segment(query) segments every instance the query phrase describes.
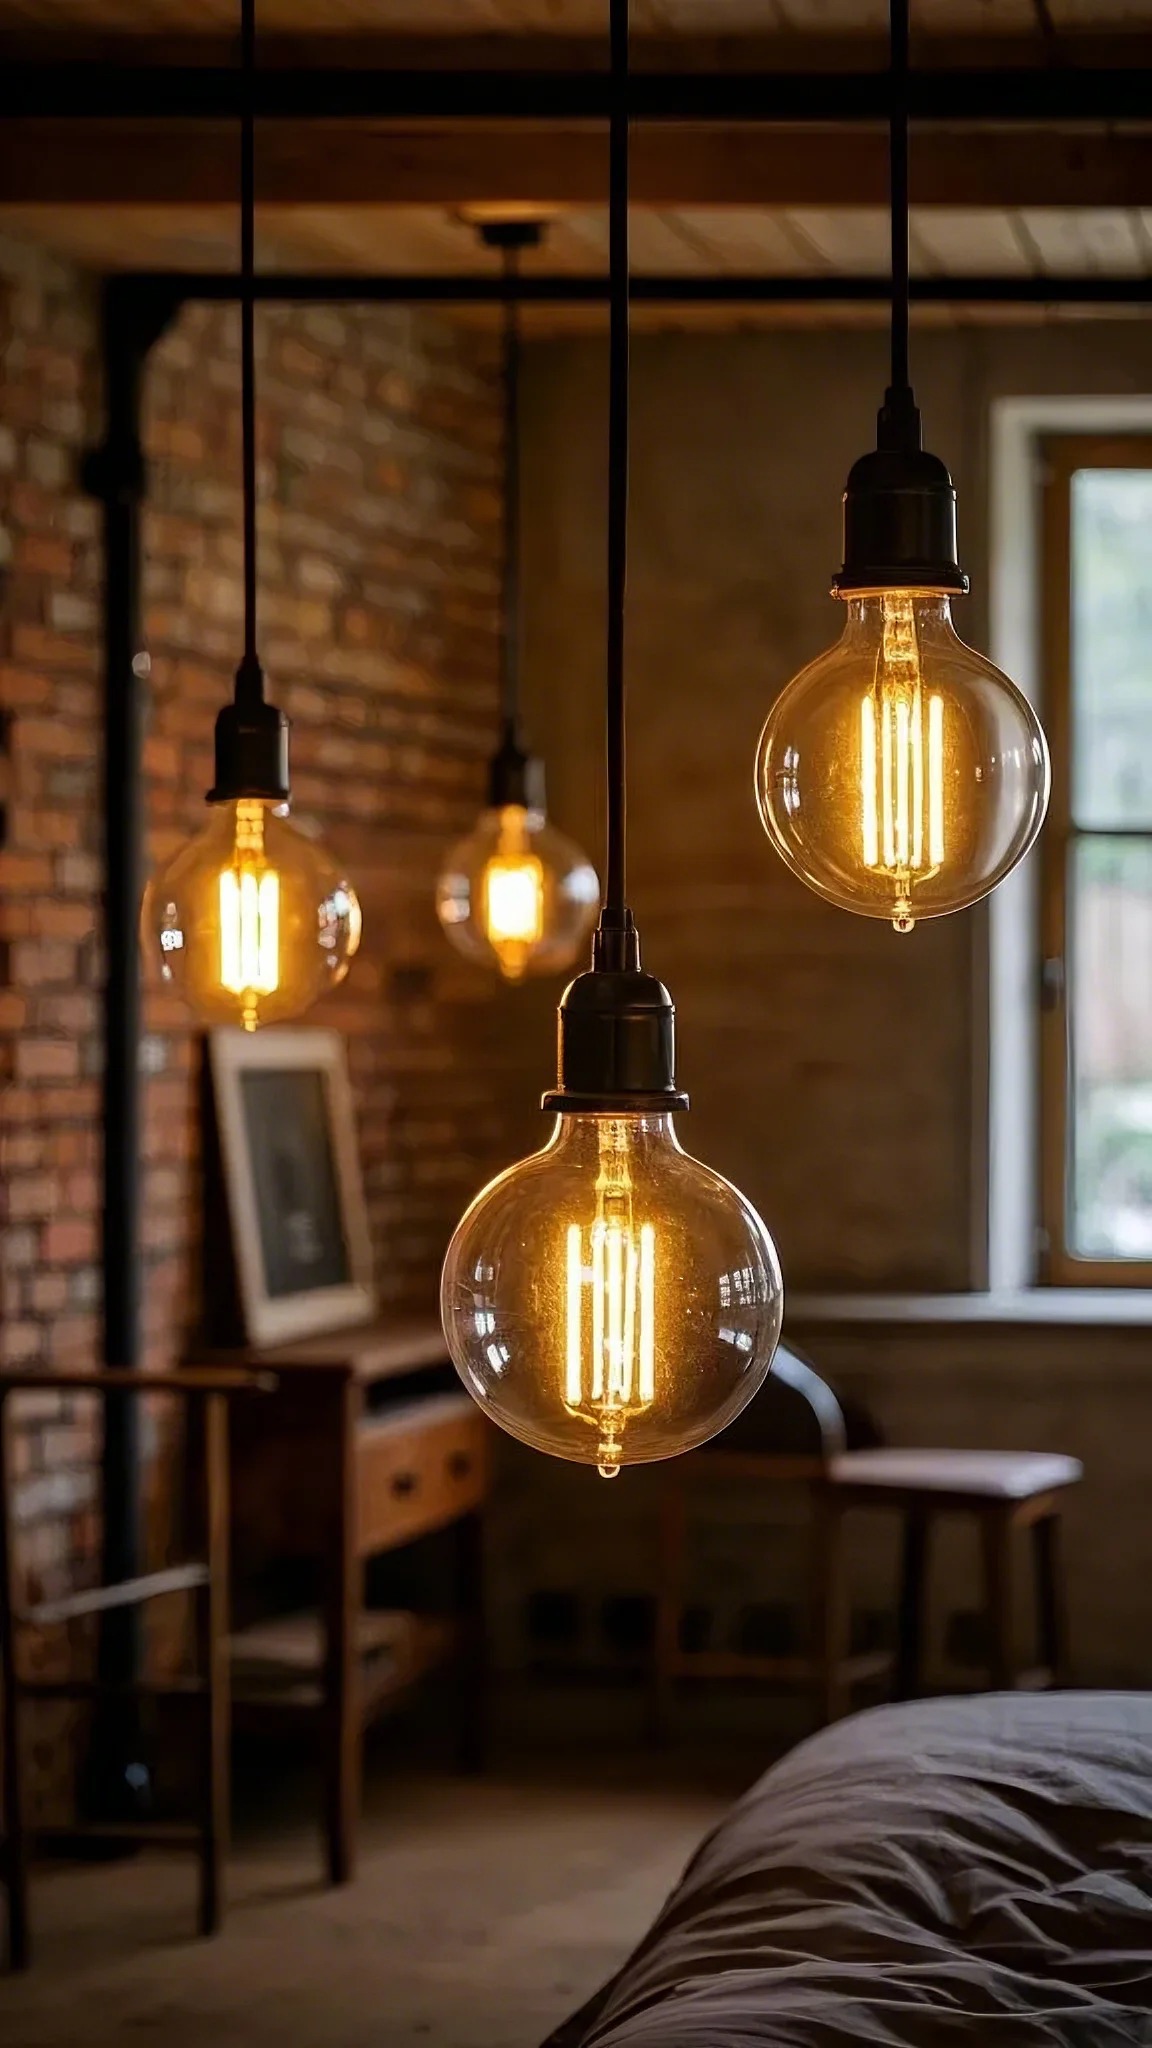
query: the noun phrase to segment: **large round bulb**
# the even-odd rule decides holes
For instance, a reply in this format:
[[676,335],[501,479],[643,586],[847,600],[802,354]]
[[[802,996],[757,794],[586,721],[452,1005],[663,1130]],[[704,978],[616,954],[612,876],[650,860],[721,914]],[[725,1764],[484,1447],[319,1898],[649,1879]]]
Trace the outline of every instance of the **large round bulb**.
[[450,1353],[464,1384],[495,1423],[534,1448],[568,1460],[593,1464],[608,1478],[625,1465],[671,1457],[701,1444],[727,1425],[757,1392],[769,1370],[782,1322],[782,1280],[774,1245],[757,1212],[732,1185],[682,1151],[669,1114],[561,1114],[545,1149],[502,1173],[477,1196],[455,1230],[442,1271],[441,1310]]
[[448,939],[467,957],[498,969],[508,980],[518,980],[529,974],[560,972],[573,964],[596,919],[600,896],[598,874],[578,847],[549,824],[543,811],[510,804],[484,811],[474,832],[451,850],[437,884],[437,912]]
[[175,986],[204,1025],[239,1025],[248,1030],[296,1017],[343,978],[360,941],[361,919],[357,896],[321,844],[288,820],[285,807],[253,799],[212,804],[207,826],[149,881],[142,912],[142,937],[147,955],[157,959],[162,979]]
[[840,643],[805,668],[782,692],[763,727],[756,764],[757,797],[763,825],[787,864],[814,891],[844,909],[891,921],[898,932],[911,932],[916,920],[966,908],[988,893],[1028,851],[1044,822],[1051,770],[1043,731],[1027,699],[996,666],[961,642],[952,626],[948,596],[932,591],[904,589],[850,595]]

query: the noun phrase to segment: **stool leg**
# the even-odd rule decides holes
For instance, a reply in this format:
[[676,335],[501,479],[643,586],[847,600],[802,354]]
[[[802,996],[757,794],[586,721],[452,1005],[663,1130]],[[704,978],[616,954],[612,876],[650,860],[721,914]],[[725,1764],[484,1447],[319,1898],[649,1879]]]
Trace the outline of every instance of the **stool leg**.
[[922,1693],[930,1521],[928,1512],[920,1507],[907,1510],[904,1520],[897,1630],[896,1696],[902,1700],[914,1699]]
[[1033,1524],[1034,1565],[1038,1614],[1038,1627],[1041,1661],[1048,1668],[1050,1685],[1059,1687],[1068,1683],[1068,1637],[1066,1599],[1059,1513],[1054,1512]]
[[1012,1640],[1011,1543],[1012,1513],[997,1509],[981,1512],[980,1519],[987,1624],[989,1635],[989,1682],[992,1689],[1010,1689],[1014,1683],[1014,1665]]
[[849,1653],[850,1615],[844,1551],[844,1513],[832,1487],[826,1486],[816,1491],[817,1590],[816,1611],[816,1658],[819,1677],[819,1702],[823,1724],[832,1723],[848,1711],[851,1702],[844,1669]]
[[679,1634],[683,1595],[683,1580],[687,1512],[684,1486],[675,1477],[667,1480],[661,1500],[658,1539],[658,1578],[648,1730],[653,1741],[663,1743],[669,1739],[674,1701],[675,1665],[679,1650]]

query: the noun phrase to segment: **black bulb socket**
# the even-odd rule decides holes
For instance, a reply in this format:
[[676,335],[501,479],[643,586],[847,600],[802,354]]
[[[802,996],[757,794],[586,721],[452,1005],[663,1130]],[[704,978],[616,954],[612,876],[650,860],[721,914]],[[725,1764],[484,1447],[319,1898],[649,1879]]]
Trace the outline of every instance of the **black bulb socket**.
[[675,1085],[675,1007],[666,986],[640,969],[638,938],[629,914],[626,924],[618,930],[600,928],[594,939],[593,969],[574,978],[565,992],[558,1009],[558,1086],[541,1098],[544,1111],[591,1115],[663,1114],[688,1109],[688,1096]]
[[518,806],[530,811],[543,813],[546,808],[545,770],[543,760],[530,754],[521,744],[515,730],[509,727],[505,732],[501,745],[490,759],[488,777],[488,806],[499,810],[507,806]]
[[221,709],[215,724],[215,778],[206,800],[213,804],[237,801],[266,801],[277,805],[287,802],[290,795],[289,768],[289,720],[277,707],[264,701],[263,677],[258,664],[245,661],[238,670],[233,702]]
[[878,418],[877,448],[857,460],[849,474],[843,501],[844,559],[831,588],[843,598],[856,592],[913,589],[965,596],[970,584],[958,561],[956,493],[946,464],[922,448],[919,412],[909,394],[889,392]]

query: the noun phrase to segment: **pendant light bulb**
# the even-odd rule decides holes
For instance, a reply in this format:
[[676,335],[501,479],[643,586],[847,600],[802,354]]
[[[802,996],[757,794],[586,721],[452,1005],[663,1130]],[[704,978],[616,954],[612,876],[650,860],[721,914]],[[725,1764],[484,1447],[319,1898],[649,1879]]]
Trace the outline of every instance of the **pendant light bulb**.
[[244,653],[236,674],[233,701],[218,714],[215,733],[215,776],[208,822],[148,883],[140,916],[143,952],[204,1027],[237,1026],[249,1030],[297,1017],[347,973],[361,936],[361,910],[351,885],[315,836],[289,819],[289,725],[283,714],[265,699],[264,675],[256,652],[256,439],[254,317],[254,142],[255,0],[241,0],[243,79],[241,138],[241,415],[243,452]]
[[355,893],[321,844],[288,818],[286,806],[241,798],[212,805],[207,825],[150,879],[143,903],[142,934],[146,952],[157,960],[161,979],[176,990],[204,1026],[238,1026],[248,1031],[296,1017],[345,976],[360,939],[361,917]]
[[534,974],[560,973],[570,967],[595,922],[601,896],[597,873],[577,846],[550,824],[543,809],[520,801],[487,807],[473,831],[449,852],[437,883],[436,910],[447,939],[466,957],[496,970],[511,983]]
[[816,893],[843,909],[890,921],[897,932],[909,933],[917,920],[963,909],[990,892],[1030,849],[1043,823],[1051,779],[1043,730],[1024,695],[992,663],[959,640],[952,623],[949,592],[930,589],[844,591],[846,615],[841,640],[788,684],[764,724],[757,755],[756,792],[763,827],[792,871]]
[[530,975],[560,973],[571,969],[595,922],[600,900],[599,876],[579,847],[554,827],[547,818],[543,763],[525,750],[520,729],[519,570],[520,538],[519,409],[520,341],[517,294],[521,251],[540,244],[541,221],[503,218],[480,223],[481,240],[503,255],[505,291],[503,343],[504,436],[504,508],[502,620],[502,740],[489,765],[487,805],[472,831],[448,852],[436,885],[436,910],[447,939],[461,953],[515,983]]
[[951,600],[969,591],[957,554],[956,495],[946,465],[923,449],[921,419],[909,378],[908,0],[889,0],[891,67],[890,133],[892,281],[891,378],[877,422],[877,447],[852,467],[844,497],[844,561],[832,587],[847,609],[839,643],[796,676],[778,696],[762,729],[756,761],[756,795],[763,827],[791,870],[820,896],[846,910],[891,921],[896,932],[909,933],[919,919],[965,909],[990,892],[1029,851],[1043,823],[1051,786],[1045,733],[1026,698],[992,662],[960,641],[951,622]]
[[[465,1386],[495,1424],[537,1450],[615,1475],[626,1465],[667,1458],[697,1447],[731,1422],[764,1383],[782,1327],[783,1290],[773,1241],[752,1205],[721,1176],[683,1152],[674,1121],[689,1105],[675,1083],[674,1008],[666,988],[641,968],[639,941],[625,891],[625,727],[624,648],[628,473],[627,0],[611,0],[610,332],[607,661],[607,861],[605,901],[593,942],[591,969],[572,980],[558,1007],[558,1086],[542,1099],[556,1123],[545,1147],[498,1176],[474,1198],[452,1237],[443,1267],[440,1309],[449,1352]],[[517,880],[508,893],[528,921],[531,888]]]
[[782,1284],[773,1243],[756,1212],[735,1187],[681,1150],[672,1114],[653,1112],[560,1113],[545,1148],[502,1173],[475,1198],[453,1236],[443,1270],[441,1307],[454,1362],[468,1390],[495,1423],[532,1448],[615,1475],[623,1465],[665,1458],[690,1450],[727,1425],[764,1381],[781,1330]]

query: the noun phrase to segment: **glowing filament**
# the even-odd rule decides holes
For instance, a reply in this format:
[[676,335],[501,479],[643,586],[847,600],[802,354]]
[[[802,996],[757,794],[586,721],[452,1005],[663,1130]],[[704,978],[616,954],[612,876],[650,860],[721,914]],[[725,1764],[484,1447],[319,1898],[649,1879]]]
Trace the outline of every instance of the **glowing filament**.
[[506,806],[501,814],[501,828],[497,849],[486,865],[483,881],[483,923],[490,944],[496,953],[503,971],[513,979],[525,971],[528,950],[540,941],[544,928],[544,871],[542,862],[530,850],[530,841],[525,826],[526,814],[522,806]]
[[264,854],[263,809],[259,803],[240,803],[237,807],[236,832],[232,865],[219,872],[218,887],[220,938],[219,977],[222,988],[242,998],[244,1028],[254,1029],[258,1015],[257,998],[274,992],[279,988],[280,879],[276,870],[268,865]]
[[905,932],[913,926],[912,884],[937,872],[945,860],[943,717],[943,697],[924,691],[911,600],[898,594],[885,597],[883,649],[872,690],[861,700],[860,729],[861,855],[866,869],[891,876],[894,884],[893,923]]
[[609,1124],[602,1138],[602,1169],[597,1185],[597,1212],[590,1226],[567,1225],[566,1239],[565,1406],[599,1431],[599,1467],[603,1476],[612,1476],[620,1469],[621,1433],[626,1420],[651,1406],[655,1398],[655,1228],[631,1221],[631,1189],[621,1143]]

